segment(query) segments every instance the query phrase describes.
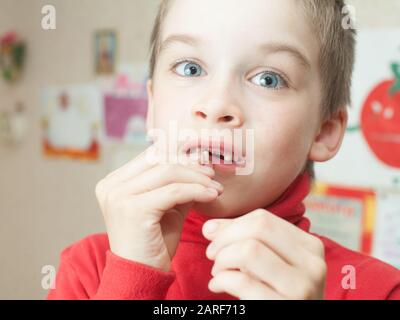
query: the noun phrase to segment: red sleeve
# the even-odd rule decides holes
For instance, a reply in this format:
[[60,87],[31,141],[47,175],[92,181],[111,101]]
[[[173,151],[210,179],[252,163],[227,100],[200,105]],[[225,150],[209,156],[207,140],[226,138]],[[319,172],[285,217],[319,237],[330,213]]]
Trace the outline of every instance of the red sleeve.
[[107,261],[100,284],[99,288],[94,298],[97,299],[122,299],[145,300],[159,300],[164,299],[168,290],[175,278],[175,274],[173,271],[167,272],[136,262],[124,259],[108,251],[107,254]]
[[[175,278],[175,274],[173,271],[167,272],[133,261],[124,259],[107,250],[105,266],[100,278],[95,273],[88,276],[84,266],[74,265],[73,261],[66,256],[62,256],[61,263],[56,278],[56,284],[55,288],[50,290],[47,299],[52,300],[80,300],[91,299],[98,300],[103,299],[112,300],[116,299],[127,300],[147,300],[164,299],[168,290]],[[93,286],[96,286],[96,280],[98,285],[96,292],[91,294]]]
[[399,300],[400,302],[400,285],[399,285],[393,289],[390,293],[387,298],[387,300]]

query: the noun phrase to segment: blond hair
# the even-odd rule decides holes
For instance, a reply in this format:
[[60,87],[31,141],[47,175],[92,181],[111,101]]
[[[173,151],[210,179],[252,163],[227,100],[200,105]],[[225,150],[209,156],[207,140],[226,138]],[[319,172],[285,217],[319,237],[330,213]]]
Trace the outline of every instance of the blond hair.
[[[342,22],[345,17],[342,12],[345,5],[344,0],[300,0],[306,16],[320,44],[319,61],[320,74],[322,87],[321,111],[321,116],[322,120],[328,119],[342,108],[346,108],[351,102],[351,81],[353,70],[355,55],[355,39],[356,31],[351,28],[344,28]],[[158,55],[161,43],[163,23],[173,0],[161,0],[159,8],[153,28],[150,41],[150,52],[149,77],[153,78],[156,67]],[[314,179],[313,163],[309,161],[306,166],[306,169]]]

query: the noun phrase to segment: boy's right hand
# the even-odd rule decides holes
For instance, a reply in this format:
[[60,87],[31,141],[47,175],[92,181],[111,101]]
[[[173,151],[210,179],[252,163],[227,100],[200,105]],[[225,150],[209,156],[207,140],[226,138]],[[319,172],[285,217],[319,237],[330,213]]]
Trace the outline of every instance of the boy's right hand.
[[130,162],[106,176],[96,186],[96,196],[103,214],[109,239],[111,251],[120,257],[145,264],[166,271],[170,270],[171,262],[177,248],[185,218],[193,202],[212,202],[223,190],[222,185],[211,178],[216,174],[213,169],[196,163],[184,164],[167,164],[151,163],[145,155],[149,152],[155,152],[154,144]]

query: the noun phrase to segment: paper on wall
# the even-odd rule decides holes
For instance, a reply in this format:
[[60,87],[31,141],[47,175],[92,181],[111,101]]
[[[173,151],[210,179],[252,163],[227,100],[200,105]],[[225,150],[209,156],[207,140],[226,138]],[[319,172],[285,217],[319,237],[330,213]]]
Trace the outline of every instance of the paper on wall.
[[378,213],[376,222],[376,226],[374,238],[373,255],[378,258],[391,264],[400,269],[400,193],[382,192],[384,191],[378,193],[377,200]]

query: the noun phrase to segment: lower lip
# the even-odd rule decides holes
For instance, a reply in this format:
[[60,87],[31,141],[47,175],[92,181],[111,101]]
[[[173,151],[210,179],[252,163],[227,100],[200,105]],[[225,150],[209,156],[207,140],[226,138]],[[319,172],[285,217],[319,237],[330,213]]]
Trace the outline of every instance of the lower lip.
[[228,163],[223,163],[223,160],[217,157],[213,156],[209,159],[208,163],[202,163],[202,165],[207,166],[213,168],[217,170],[226,171],[230,171],[228,172],[234,171],[238,168],[244,167],[244,165],[238,165],[233,163],[227,164]]

